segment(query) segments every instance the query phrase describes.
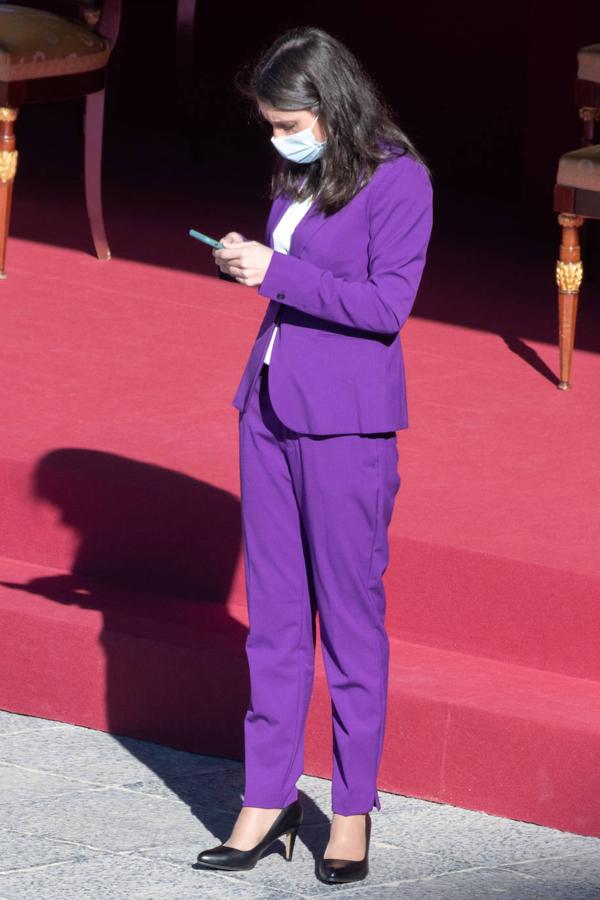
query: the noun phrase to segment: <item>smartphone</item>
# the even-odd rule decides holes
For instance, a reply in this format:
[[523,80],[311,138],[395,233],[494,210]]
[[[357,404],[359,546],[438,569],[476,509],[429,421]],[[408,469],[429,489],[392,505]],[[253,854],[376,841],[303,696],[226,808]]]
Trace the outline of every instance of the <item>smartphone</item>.
[[212,247],[219,249],[223,249],[225,246],[224,244],[194,229],[189,229],[189,235],[207,244]]

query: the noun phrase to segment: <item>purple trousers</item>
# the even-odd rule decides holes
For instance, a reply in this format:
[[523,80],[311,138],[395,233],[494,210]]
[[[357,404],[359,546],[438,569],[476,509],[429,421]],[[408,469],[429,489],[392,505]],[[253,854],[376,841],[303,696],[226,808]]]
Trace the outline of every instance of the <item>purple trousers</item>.
[[363,814],[381,806],[377,790],[377,776],[383,745],[388,688],[389,642],[384,623],[386,600],[382,577],[390,559],[387,532],[400,482],[396,431],[374,434],[309,435],[289,430],[276,415],[268,397],[268,365],[263,365],[239,423],[240,481],[244,563],[249,620],[246,650],[250,674],[251,697],[244,721],[245,749],[245,807],[282,808],[298,798],[296,783],[304,768],[304,731],[314,676],[315,620],[318,613],[323,657],[332,705],[333,736],[332,811],[344,815]]

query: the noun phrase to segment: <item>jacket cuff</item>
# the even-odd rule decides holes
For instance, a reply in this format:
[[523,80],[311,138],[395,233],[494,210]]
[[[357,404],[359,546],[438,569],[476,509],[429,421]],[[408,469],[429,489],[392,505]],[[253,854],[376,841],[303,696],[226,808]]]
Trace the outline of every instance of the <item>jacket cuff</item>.
[[274,251],[264,277],[258,289],[260,295],[303,310],[309,313],[313,312],[314,302],[310,303],[310,298],[318,288],[322,270],[311,262],[279,251]]

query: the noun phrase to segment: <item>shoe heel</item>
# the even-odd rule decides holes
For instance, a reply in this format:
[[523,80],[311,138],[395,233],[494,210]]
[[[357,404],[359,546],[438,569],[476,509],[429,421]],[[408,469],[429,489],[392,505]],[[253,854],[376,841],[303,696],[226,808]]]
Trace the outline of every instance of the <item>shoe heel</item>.
[[286,833],[284,837],[285,847],[285,858],[288,862],[292,860],[293,851],[298,828],[295,828]]

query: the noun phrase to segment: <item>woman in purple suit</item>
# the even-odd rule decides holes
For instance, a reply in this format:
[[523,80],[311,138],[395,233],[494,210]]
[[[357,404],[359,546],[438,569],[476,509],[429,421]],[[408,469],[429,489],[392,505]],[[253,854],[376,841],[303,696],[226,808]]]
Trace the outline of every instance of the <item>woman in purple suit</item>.
[[399,486],[397,430],[409,427],[400,331],[414,303],[424,267],[432,225],[432,189],[429,168],[403,131],[354,55],[340,42],[320,28],[300,27],[284,32],[253,66],[249,80],[238,84],[269,133],[276,153],[271,188],[272,205],[263,244],[232,231],[220,239],[226,248],[212,251],[221,276],[255,289],[269,302],[232,404],[239,410],[241,508],[249,630],[246,643],[252,696],[245,718],[245,788],[243,805],[228,841],[198,854],[199,862],[217,869],[251,869],[269,845],[285,836],[289,860],[303,813],[296,783],[304,768],[304,728],[312,689],[317,614],[333,717],[332,826],[317,872],[326,883],[356,881],[367,876],[372,807],[380,808],[376,781],[384,739],[390,646],[384,623],[386,602],[383,581],[389,558],[387,532]]

